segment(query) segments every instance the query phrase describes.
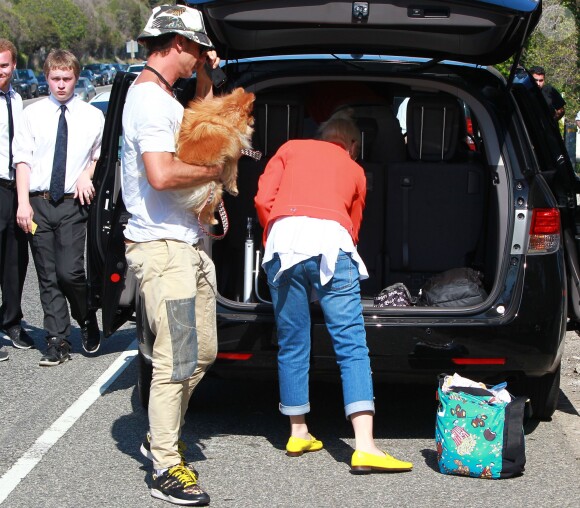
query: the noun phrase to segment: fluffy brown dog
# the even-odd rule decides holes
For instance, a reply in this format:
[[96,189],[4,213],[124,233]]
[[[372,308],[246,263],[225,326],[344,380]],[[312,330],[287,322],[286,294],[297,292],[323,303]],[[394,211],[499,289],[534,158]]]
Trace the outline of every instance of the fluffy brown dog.
[[204,100],[198,99],[191,101],[185,110],[177,142],[177,155],[180,160],[190,164],[208,166],[223,164],[222,182],[213,182],[177,191],[178,199],[183,206],[199,215],[200,221],[207,224],[217,224],[214,213],[221,200],[224,189],[234,196],[238,194],[237,184],[238,162],[243,148],[250,149],[254,122],[252,114],[253,103],[255,99],[254,94],[245,92],[242,88],[238,88],[229,94]]

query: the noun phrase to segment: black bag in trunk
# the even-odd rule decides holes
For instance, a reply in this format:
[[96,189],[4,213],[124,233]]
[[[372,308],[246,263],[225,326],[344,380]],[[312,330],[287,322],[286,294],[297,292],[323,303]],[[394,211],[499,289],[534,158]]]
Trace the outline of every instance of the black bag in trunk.
[[441,273],[434,276],[429,279],[420,290],[419,305],[437,307],[463,307],[476,305],[482,303],[488,297],[482,283],[483,273],[469,268],[455,268]]

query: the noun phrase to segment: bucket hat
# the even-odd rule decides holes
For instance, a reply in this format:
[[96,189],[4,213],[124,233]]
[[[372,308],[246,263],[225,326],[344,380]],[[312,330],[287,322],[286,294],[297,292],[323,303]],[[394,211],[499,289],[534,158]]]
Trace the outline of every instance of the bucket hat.
[[178,5],[162,5],[154,8],[150,17],[144,29],[137,39],[139,41],[147,38],[159,36],[168,33],[177,33],[199,44],[209,47],[214,47],[207,35],[201,12],[195,9],[186,6]]

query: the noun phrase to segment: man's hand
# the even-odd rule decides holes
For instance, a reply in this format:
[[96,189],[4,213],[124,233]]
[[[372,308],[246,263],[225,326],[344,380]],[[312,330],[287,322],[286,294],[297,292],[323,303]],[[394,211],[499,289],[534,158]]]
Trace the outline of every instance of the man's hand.
[[32,220],[34,212],[29,202],[19,204],[17,211],[16,217],[17,225],[26,233],[32,232]]
[[92,182],[89,170],[84,170],[81,174],[77,180],[75,189],[74,198],[79,200],[82,205],[89,205],[91,202],[95,194],[95,189]]

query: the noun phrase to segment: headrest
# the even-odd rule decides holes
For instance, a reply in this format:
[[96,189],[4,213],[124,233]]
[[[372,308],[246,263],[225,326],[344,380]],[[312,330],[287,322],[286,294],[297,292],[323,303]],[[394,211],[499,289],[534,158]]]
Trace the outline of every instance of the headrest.
[[465,122],[462,108],[457,98],[444,94],[411,96],[407,108],[407,143],[409,155],[412,159],[428,161],[440,161],[452,159],[456,154],[460,137],[464,136]]
[[304,110],[301,98],[287,95],[263,94],[258,95],[254,103],[253,115],[255,119],[253,141],[253,148],[262,152],[265,157],[270,157],[288,140],[302,137],[304,117]]

